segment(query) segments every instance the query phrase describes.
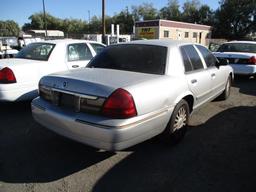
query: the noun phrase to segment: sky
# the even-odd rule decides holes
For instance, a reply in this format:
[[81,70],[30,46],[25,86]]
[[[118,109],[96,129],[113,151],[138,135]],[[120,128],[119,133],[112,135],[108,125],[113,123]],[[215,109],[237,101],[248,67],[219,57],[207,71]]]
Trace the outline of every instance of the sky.
[[[88,22],[89,16],[89,11],[91,17],[95,15],[97,16],[101,16],[101,6],[102,0],[44,0],[45,2],[46,11],[55,17],[61,18],[62,19],[69,18],[87,20]],[[13,20],[17,22],[21,26],[25,23],[30,21],[28,17],[35,13],[42,12],[43,8],[42,0],[1,0],[0,20]],[[127,6],[130,8],[133,5],[140,5],[145,2],[149,3],[153,3],[155,8],[160,9],[167,5],[168,0],[106,0],[106,15],[112,16],[116,13],[118,13],[122,10]],[[202,4],[206,4],[214,10],[219,7],[218,0],[199,0]],[[186,0],[178,0],[181,7]]]

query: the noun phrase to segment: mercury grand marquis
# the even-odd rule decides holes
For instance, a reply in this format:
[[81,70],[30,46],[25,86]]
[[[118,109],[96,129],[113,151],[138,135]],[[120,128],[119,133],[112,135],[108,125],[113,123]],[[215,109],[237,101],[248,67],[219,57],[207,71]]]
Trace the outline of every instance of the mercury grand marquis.
[[32,101],[32,114],[36,121],[47,128],[61,135],[94,147],[109,150],[122,150],[158,135],[165,141],[179,141],[184,135],[192,112],[206,103],[216,98],[227,99],[230,93],[230,87],[234,72],[225,60],[218,61],[208,49],[201,45],[178,41],[164,40],[143,40],[109,46],[99,54],[83,69],[52,74],[42,78],[39,83],[39,97]]
[[105,45],[92,41],[78,40],[66,39],[61,40],[52,40],[32,43],[23,48],[16,56],[16,58],[2,59],[0,61],[0,102],[14,102],[24,100],[31,100],[38,96],[38,83],[41,78],[45,75],[61,71],[77,69],[78,68],[85,67],[89,62],[92,57],[93,57],[105,47]]

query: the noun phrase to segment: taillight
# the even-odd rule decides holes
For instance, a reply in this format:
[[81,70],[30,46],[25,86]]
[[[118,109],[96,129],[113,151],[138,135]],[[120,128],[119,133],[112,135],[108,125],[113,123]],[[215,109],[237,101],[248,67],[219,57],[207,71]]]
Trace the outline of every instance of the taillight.
[[249,59],[248,63],[251,64],[256,64],[256,57],[254,56],[253,56]]
[[116,90],[108,97],[103,106],[102,113],[105,116],[117,119],[122,119],[129,118],[133,117],[137,115],[136,107],[132,96],[129,92],[123,89],[120,88]]
[[0,83],[8,84],[9,83],[16,83],[16,79],[14,74],[12,70],[10,68],[6,67],[0,70]]
[[51,89],[45,86],[39,84],[39,96],[45,100],[50,101],[52,101],[52,94]]

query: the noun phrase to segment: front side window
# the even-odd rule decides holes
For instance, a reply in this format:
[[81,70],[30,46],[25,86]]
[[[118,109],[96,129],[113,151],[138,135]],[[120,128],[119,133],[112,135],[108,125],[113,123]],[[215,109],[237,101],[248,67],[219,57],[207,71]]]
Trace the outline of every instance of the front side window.
[[86,44],[84,43],[75,43],[77,44],[72,44],[68,45],[68,61],[74,61],[89,60],[93,57],[90,50]]
[[135,44],[131,44],[123,45],[113,45],[106,48],[99,54],[91,60],[91,62],[86,66],[92,68],[103,68],[121,70],[137,72],[155,74],[164,74],[165,70],[167,54],[167,47],[150,45]]
[[211,54],[209,50],[204,47],[200,45],[196,45],[196,46],[199,50],[204,58],[205,62],[207,66],[208,67],[215,66],[216,62],[216,58],[214,57],[212,53]]
[[22,49],[16,56],[16,58],[20,58],[36,60],[40,60],[47,61],[49,58],[51,53],[55,46],[55,44],[43,43],[31,43]]
[[[193,45],[186,45],[181,47],[181,52],[183,59],[185,70],[186,72],[195,70],[204,69],[203,64],[199,55]],[[188,59],[191,64],[192,68],[192,70],[188,63]]]

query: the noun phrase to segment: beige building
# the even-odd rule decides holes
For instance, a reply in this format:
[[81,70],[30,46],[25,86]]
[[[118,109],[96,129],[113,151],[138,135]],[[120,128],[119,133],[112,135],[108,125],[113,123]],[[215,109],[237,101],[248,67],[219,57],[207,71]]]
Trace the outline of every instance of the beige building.
[[148,21],[139,21],[135,23],[135,38],[140,39],[144,38],[147,39],[163,39],[168,38],[166,39],[183,40],[199,43],[204,45],[208,45],[209,39],[211,35],[211,26],[196,24],[166,20],[150,20]]

